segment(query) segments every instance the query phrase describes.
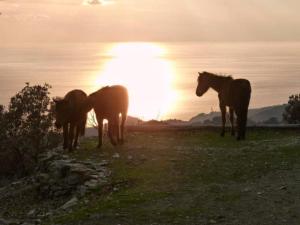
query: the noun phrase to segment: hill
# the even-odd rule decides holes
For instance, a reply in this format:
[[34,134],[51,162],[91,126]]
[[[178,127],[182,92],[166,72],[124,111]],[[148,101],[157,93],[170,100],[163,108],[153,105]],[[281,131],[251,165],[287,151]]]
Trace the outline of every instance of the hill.
[[[277,105],[259,108],[249,109],[248,115],[248,119],[255,123],[262,123],[270,119],[271,118],[276,118],[278,122],[282,122],[282,115],[286,106],[286,104],[281,104],[283,105]],[[204,121],[212,121],[214,118],[222,116],[220,112],[212,112],[208,113],[201,113],[194,117],[189,120],[189,124],[191,125],[196,124],[202,124],[206,122]]]

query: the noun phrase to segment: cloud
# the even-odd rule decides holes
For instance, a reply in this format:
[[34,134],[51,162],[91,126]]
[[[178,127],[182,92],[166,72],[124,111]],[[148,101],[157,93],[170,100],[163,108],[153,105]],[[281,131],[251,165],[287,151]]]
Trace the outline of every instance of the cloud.
[[85,5],[105,5],[114,3],[114,1],[112,0],[84,0],[82,4]]

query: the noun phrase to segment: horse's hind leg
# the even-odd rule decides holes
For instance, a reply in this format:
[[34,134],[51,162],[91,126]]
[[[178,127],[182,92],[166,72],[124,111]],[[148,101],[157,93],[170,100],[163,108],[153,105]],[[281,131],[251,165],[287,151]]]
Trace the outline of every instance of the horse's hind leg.
[[103,140],[103,119],[99,117],[97,117],[98,129],[98,144],[97,148],[101,148]]
[[121,143],[120,130],[120,116],[119,114],[115,117],[116,123],[114,125],[114,132],[116,133],[117,137],[117,143],[119,144]]
[[241,109],[237,111],[237,130],[238,134],[237,136],[237,140],[241,140],[245,139],[245,135],[247,119],[247,109],[242,109],[241,111]]
[[246,133],[247,119],[248,110],[247,108],[243,111],[241,121],[241,139],[244,140],[245,138]]
[[226,116],[226,106],[221,104],[220,103],[220,108],[222,115],[222,128],[221,135],[223,138],[225,134],[225,130]]
[[74,141],[73,148],[76,149],[78,145],[78,139],[79,133],[81,128],[80,125],[76,125],[75,128],[75,137]]
[[116,121],[112,120],[110,121],[108,121],[108,135],[110,139],[112,145],[116,146],[117,144],[117,143],[114,138],[115,128],[116,124],[115,126]]
[[230,108],[229,111],[230,115],[231,129],[231,135],[234,136],[235,135],[234,122],[234,112],[233,108]]
[[120,143],[123,144],[124,142],[124,128],[127,115],[126,113],[122,113],[122,118],[120,128],[121,138]]
[[237,115],[237,140],[241,140],[241,116],[239,112]]

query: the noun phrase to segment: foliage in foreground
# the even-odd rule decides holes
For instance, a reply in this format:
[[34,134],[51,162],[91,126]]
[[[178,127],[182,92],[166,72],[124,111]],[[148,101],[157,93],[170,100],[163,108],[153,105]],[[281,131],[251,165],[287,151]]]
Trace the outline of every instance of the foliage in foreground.
[[30,86],[28,82],[26,85],[21,91],[11,98],[7,111],[4,106],[0,105],[0,174],[3,175],[14,174],[23,175],[31,171],[37,161],[38,154],[57,143],[57,138],[55,138],[55,133],[53,125],[53,114],[50,106],[51,100],[49,96],[49,90],[51,86],[47,84]]

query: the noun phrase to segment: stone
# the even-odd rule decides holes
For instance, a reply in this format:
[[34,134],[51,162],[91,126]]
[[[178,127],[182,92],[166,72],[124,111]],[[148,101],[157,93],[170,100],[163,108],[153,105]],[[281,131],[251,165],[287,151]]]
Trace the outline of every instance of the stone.
[[7,220],[0,218],[0,225],[19,225],[20,223],[20,221],[16,220],[11,219],[13,220]]
[[34,218],[35,217],[37,213],[35,209],[30,210],[27,214],[27,217],[32,218]]
[[98,180],[90,180],[88,181],[87,181],[83,184],[89,189],[94,189],[98,187],[99,185],[99,184]]
[[116,158],[114,159],[119,158],[120,158],[120,157],[119,153],[114,153],[112,156],[112,158]]
[[77,197],[74,197],[72,198],[68,201],[62,206],[61,205],[61,209],[66,210],[72,207],[73,207],[78,204],[78,200]]
[[81,185],[77,187],[77,192],[79,195],[80,196],[84,196],[87,192],[88,191],[86,186],[85,185]]

